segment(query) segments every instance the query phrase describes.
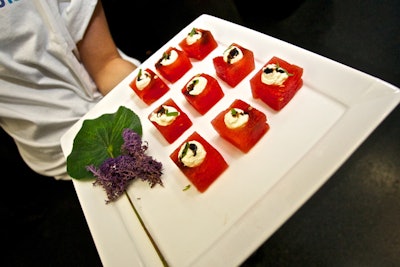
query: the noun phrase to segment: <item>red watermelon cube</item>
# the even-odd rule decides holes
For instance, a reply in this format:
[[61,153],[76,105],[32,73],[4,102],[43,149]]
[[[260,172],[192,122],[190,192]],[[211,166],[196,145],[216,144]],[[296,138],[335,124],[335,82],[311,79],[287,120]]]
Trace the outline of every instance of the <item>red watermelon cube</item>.
[[228,168],[228,164],[218,150],[216,149],[197,132],[193,132],[187,139],[170,154],[170,158],[188,179],[196,188],[201,193],[205,192],[216,179]]
[[194,76],[189,80],[181,90],[181,91],[186,99],[199,113],[203,115],[213,107],[219,100],[223,98],[224,94],[220,85],[217,80],[213,77],[205,73],[201,73]]
[[234,87],[245,78],[249,73],[255,69],[254,55],[252,51],[241,46],[233,42],[224,52],[222,56],[218,56],[213,59],[213,63],[216,71],[216,75],[232,87]]
[[131,81],[129,85],[131,88],[137,95],[140,99],[148,105],[152,104],[153,102],[157,100],[162,96],[170,89],[166,83],[156,74],[152,70],[148,68],[146,69],[139,69],[138,74],[133,81]]
[[228,141],[243,152],[246,153],[262,138],[269,129],[266,115],[262,112],[251,106],[247,103],[237,98],[228,108],[220,112],[211,122],[214,129],[218,132],[220,136]]
[[278,111],[284,108],[302,86],[303,82],[302,78],[303,68],[293,64],[291,64],[284,60],[278,57],[272,57],[253,77],[250,81],[252,96],[260,99],[274,110]]
[[185,51],[188,56],[195,59],[200,60],[204,59],[209,53],[215,49],[218,45],[213,36],[211,32],[207,30],[196,28],[192,28],[191,32],[180,42],[179,41],[179,46]]
[[189,58],[184,51],[178,49],[173,47],[169,47],[163,54],[161,58],[155,63],[155,67],[162,77],[163,77],[170,82],[173,83],[180,79],[184,74],[192,68],[192,64]]
[[185,112],[183,112],[179,106],[170,98],[158,107],[151,113],[148,116],[148,118],[170,145],[178,138],[189,128],[192,126],[192,122]]

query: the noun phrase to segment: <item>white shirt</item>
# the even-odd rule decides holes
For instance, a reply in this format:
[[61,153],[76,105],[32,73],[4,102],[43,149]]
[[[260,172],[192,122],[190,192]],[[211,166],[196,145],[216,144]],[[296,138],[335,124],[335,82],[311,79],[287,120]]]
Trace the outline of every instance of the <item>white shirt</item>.
[[35,171],[43,175],[52,176],[58,179],[68,179],[66,172],[66,161],[61,149],[60,140],[61,136],[78,120],[101,99],[94,83],[78,59],[79,55],[75,44],[82,38],[96,5],[97,0],[13,0],[11,1],[0,1],[0,126],[14,138],[20,153],[27,165]]

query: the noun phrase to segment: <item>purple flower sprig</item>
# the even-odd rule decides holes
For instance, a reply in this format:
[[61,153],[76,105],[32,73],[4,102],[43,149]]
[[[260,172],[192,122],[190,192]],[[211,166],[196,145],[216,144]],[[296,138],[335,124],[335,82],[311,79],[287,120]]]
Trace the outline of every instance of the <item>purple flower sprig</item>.
[[87,170],[91,171],[96,178],[94,185],[101,185],[105,190],[108,198],[106,201],[107,204],[118,199],[125,191],[133,180],[137,178],[148,182],[151,188],[158,184],[163,185],[161,178],[162,172],[162,164],[146,154],[148,147],[147,142],[142,142],[141,136],[129,128],[123,130],[123,135],[124,142],[121,148],[121,155],[114,158],[107,158],[98,168],[94,165],[86,166]]

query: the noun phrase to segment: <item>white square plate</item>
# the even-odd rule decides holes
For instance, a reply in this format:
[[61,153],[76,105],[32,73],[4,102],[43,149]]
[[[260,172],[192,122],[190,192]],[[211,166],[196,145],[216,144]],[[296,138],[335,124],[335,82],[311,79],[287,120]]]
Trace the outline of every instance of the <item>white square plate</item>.
[[[168,47],[173,46],[179,48],[178,44],[194,26],[211,31],[219,46],[202,61],[192,61],[194,67],[174,84],[168,83],[170,91],[149,107],[141,101],[129,87],[129,83],[136,77],[138,69],[132,73],[62,137],[62,147],[66,157],[71,152],[74,138],[85,119],[96,118],[105,113],[113,113],[122,105],[131,109],[140,116],[143,128],[143,139],[149,143],[148,153],[163,163],[164,169],[163,179],[164,187],[158,186],[150,189],[147,183],[135,181],[128,190],[128,195],[109,205],[104,204],[106,196],[101,188],[93,187],[91,182],[73,181],[102,261],[105,266],[131,266],[135,263],[144,266],[162,266],[158,253],[162,255],[169,266],[235,266],[241,263],[298,209],[332,174],[399,103],[400,95],[398,88],[376,78],[313,53],[258,32],[209,15],[202,15],[182,30],[139,67],[155,70],[154,65]],[[195,74],[204,72],[216,77],[211,58],[220,55],[233,42],[253,51],[256,61],[256,68],[236,88],[231,88],[218,78],[226,96],[202,117],[187,103],[180,91],[186,82]],[[219,150],[229,164],[229,168],[203,193],[199,193],[193,186],[187,191],[182,190],[190,183],[169,158],[170,153],[193,131],[197,131]],[[304,68],[303,80],[304,84],[288,105],[277,113],[260,101],[252,98],[248,80],[274,55]],[[219,137],[209,122],[236,98],[242,99],[266,114],[270,129],[254,148],[244,154]],[[168,144],[146,118],[159,104],[172,97],[194,122],[193,126],[172,144]],[[136,209],[159,251],[157,252],[139,222],[132,206]]]

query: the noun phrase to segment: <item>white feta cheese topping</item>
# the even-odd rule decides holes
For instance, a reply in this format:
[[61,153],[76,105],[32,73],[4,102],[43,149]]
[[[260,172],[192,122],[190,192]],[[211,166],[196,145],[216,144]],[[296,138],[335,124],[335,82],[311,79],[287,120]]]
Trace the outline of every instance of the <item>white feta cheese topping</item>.
[[139,70],[139,73],[136,80],[136,86],[138,90],[142,90],[147,86],[148,86],[151,80],[151,74],[144,70]]
[[189,95],[198,95],[202,93],[206,86],[208,81],[207,80],[205,77],[201,76],[196,76],[187,84],[186,89]]
[[189,45],[191,45],[198,41],[202,36],[202,33],[201,32],[196,30],[197,29],[192,29],[192,31],[187,35],[186,39],[186,43]]
[[286,80],[289,76],[288,72],[284,69],[275,64],[268,64],[267,66],[263,68],[263,71],[261,76],[261,80],[264,84],[273,85],[277,85],[282,86],[282,85]]
[[203,162],[205,158],[207,153],[203,146],[200,142],[194,140],[192,141],[186,142],[182,145],[178,154],[179,159],[185,166],[190,167],[194,167],[198,166]]
[[155,122],[161,126],[167,126],[171,124],[177,117],[180,114],[178,110],[174,107],[166,105],[162,105],[160,109],[157,111],[152,113],[150,117],[150,120]]
[[237,62],[243,58],[243,53],[240,48],[236,47],[238,46],[231,45],[229,48],[224,51],[223,56],[224,61],[230,64],[233,64]]
[[235,129],[243,126],[247,123],[249,119],[249,115],[242,110],[238,108],[234,108],[230,110],[225,114],[224,119],[225,125],[230,129]]
[[166,66],[171,64],[177,60],[178,56],[177,50],[173,49],[168,53],[170,54],[164,54],[162,59],[160,63],[161,65]]

